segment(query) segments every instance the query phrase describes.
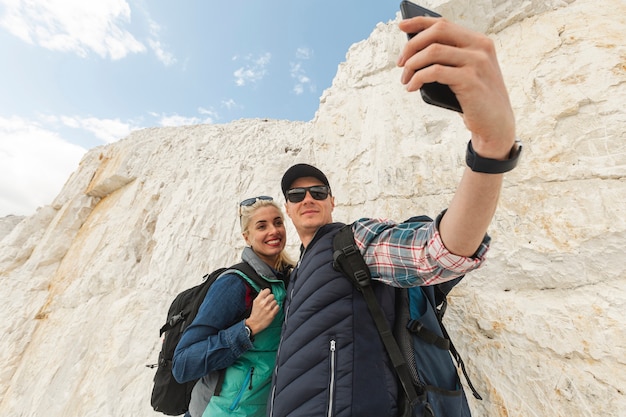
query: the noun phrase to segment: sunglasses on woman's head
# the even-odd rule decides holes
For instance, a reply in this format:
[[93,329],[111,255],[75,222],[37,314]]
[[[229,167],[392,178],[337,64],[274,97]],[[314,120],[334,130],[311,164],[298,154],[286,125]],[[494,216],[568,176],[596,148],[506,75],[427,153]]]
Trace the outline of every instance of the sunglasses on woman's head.
[[317,186],[305,187],[301,187],[289,189],[286,193],[286,198],[289,202],[296,203],[303,201],[306,195],[307,190],[313,199],[318,200],[325,200],[328,196],[330,192],[330,187],[323,185],[319,185]]
[[270,196],[256,196],[258,197],[254,197],[243,200],[240,204],[240,207],[247,207],[251,206],[257,202],[258,201],[273,201],[273,198]]

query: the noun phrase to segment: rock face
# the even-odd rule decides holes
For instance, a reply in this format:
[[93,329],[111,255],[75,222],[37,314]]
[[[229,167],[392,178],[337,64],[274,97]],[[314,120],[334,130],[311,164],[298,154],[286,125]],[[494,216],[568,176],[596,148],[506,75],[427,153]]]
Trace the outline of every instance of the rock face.
[[[348,222],[360,217],[387,217],[400,220],[419,214],[436,215],[450,200],[462,171],[464,150],[469,136],[457,114],[425,105],[418,95],[404,92],[395,60],[405,39],[393,22],[376,26],[370,38],[351,47],[331,86],[322,96],[319,110],[311,122],[241,120],[227,124],[141,130],[118,142],[90,150],[53,203],[5,231],[0,244],[0,335],[0,416],[154,416],[149,399],[154,371],[144,366],[156,362],[160,346],[158,331],[174,294],[198,282],[204,273],[237,260],[244,245],[238,229],[237,202],[248,196],[268,194],[280,199],[279,179],[285,169],[296,161],[318,164],[329,175],[338,204],[334,220]],[[622,108],[626,100],[626,4],[623,0],[591,1],[533,1],[427,2],[449,18],[490,34],[495,41],[525,147],[522,164],[506,176],[500,205],[490,231],[494,241],[487,264],[453,291],[446,322],[484,401],[469,400],[475,416],[623,416],[626,409],[626,324],[626,269],[623,252],[626,245],[626,114]],[[297,235],[289,228],[290,252],[297,254]]]

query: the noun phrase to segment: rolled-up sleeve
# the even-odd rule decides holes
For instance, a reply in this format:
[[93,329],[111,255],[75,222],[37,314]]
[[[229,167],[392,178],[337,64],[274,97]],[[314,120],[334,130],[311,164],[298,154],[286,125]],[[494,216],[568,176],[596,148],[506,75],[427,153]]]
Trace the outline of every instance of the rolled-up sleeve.
[[425,285],[432,285],[454,279],[480,267],[484,261],[489,247],[490,237],[486,235],[476,253],[470,257],[459,256],[451,253],[443,243],[438,228],[443,212],[435,221],[423,216],[414,221],[399,223],[384,219],[360,219],[352,225],[355,241],[371,271],[372,278],[393,286],[406,287]]

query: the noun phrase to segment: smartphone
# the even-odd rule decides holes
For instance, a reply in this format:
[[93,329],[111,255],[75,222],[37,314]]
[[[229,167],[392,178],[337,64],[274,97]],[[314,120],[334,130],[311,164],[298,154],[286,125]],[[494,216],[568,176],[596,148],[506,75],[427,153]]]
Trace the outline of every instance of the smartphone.
[[[424,84],[420,90],[421,96],[426,103],[444,108],[462,113],[461,107],[455,95],[448,85],[443,84],[436,82]],[[429,10],[407,0],[403,0],[400,4],[400,9],[403,19],[419,16],[442,17],[437,13]],[[407,35],[409,40],[416,35],[415,32]]]

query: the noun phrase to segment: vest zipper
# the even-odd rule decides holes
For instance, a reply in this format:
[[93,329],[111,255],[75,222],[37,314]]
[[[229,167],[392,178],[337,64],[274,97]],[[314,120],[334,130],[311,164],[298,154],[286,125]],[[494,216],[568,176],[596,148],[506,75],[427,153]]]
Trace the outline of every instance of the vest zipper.
[[330,371],[329,392],[329,396],[327,417],[333,417],[333,411],[335,391],[335,384],[336,362],[336,342],[333,338],[330,342],[329,350],[330,360]]
[[271,417],[273,416],[274,406],[274,399],[275,395],[276,387],[277,386],[273,385],[271,391],[270,405],[269,416]]
[[252,378],[254,371],[254,367],[251,367],[247,374],[245,379],[238,393],[233,402],[229,408],[230,411],[234,411],[239,404],[247,388],[251,390],[252,388]]
[[[301,263],[303,257],[306,252],[306,248],[305,248],[291,274],[294,275],[294,279],[289,281],[292,287],[290,295],[292,300],[295,285],[295,281],[297,277],[298,269]],[[272,384],[271,392],[269,400],[270,404],[269,411],[269,417],[272,417],[274,413],[274,403],[276,391],[276,385]],[[280,338],[275,361],[274,374],[274,378],[277,374],[278,364],[279,363],[280,349],[283,340],[283,336],[282,331]],[[290,304],[285,303],[284,310],[284,315],[283,326],[285,326],[289,316]],[[285,300],[286,302],[287,296],[287,292],[285,295]]]

